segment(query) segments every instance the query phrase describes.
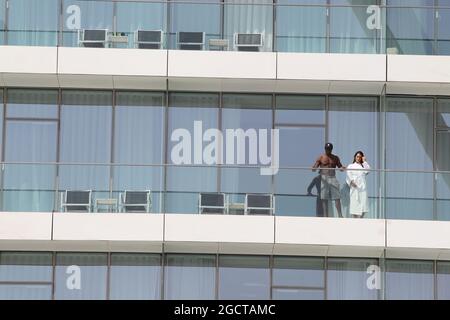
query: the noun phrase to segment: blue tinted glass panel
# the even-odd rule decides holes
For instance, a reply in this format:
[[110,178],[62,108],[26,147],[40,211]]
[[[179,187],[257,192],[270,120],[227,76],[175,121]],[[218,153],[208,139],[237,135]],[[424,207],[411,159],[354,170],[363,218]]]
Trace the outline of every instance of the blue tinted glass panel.
[[434,266],[432,261],[419,261],[397,260],[386,261],[386,299],[391,300],[430,300],[434,298],[434,283],[433,270]]
[[63,45],[66,46],[77,47],[81,45],[78,41],[80,37],[79,30],[87,29],[90,30],[103,30],[105,29],[112,33],[113,29],[113,9],[114,3],[109,1],[87,1],[63,0]]
[[[277,33],[276,38],[276,50],[279,52],[307,52],[318,53],[326,51],[327,14],[326,8],[327,0],[279,0],[276,9],[276,29]],[[300,5],[311,5],[309,6],[298,6]]]
[[227,300],[231,299],[236,300],[267,300],[270,296],[270,279],[269,258],[265,257],[227,256],[221,256],[219,259],[219,299],[223,299]]
[[166,256],[165,277],[165,299],[172,300],[176,299],[191,300],[210,300],[215,298],[216,268],[215,270],[216,258],[212,255],[180,255],[170,254]]
[[143,254],[111,254],[110,286],[110,299],[115,300],[154,300],[160,298],[161,289],[161,259],[159,255]]
[[51,46],[56,46],[58,37],[59,4],[59,0],[9,0],[8,23],[8,45],[15,45]]
[[55,284],[55,300],[102,300],[106,299],[107,281],[107,254],[85,253],[58,253],[56,257]]

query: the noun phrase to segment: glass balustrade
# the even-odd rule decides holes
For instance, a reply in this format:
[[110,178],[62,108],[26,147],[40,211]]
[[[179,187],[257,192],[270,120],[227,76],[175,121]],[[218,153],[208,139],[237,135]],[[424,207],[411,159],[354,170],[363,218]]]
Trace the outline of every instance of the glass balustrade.
[[246,0],[170,1],[54,0],[0,0],[0,43],[6,45],[121,48],[201,50],[232,51],[334,53],[399,54],[446,55],[450,54],[448,27],[450,23],[450,6],[447,0],[432,1],[426,0],[411,1],[391,0],[381,3],[377,0],[329,0],[282,0],[275,2],[271,0],[250,1]]
[[[335,170],[336,177],[331,181],[325,176],[308,168],[280,168],[274,176],[260,176],[260,168],[254,166],[154,165],[53,164],[3,163],[1,169],[0,209],[6,212],[53,212],[118,213],[218,214],[234,215],[320,217],[341,218],[427,220],[450,221],[450,172],[433,172],[378,170]],[[351,172],[364,173],[366,187],[361,189],[349,184]],[[364,214],[360,215],[354,205],[363,207]],[[355,180],[357,185],[362,180]]]

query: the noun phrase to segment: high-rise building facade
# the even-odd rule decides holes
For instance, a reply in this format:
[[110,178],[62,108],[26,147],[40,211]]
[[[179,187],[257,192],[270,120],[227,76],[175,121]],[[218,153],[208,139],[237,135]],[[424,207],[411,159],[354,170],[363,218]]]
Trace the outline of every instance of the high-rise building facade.
[[[450,0],[92,0],[0,0],[0,281],[0,299],[433,299],[450,299]],[[325,143],[330,143],[345,169],[312,171],[313,164],[326,166],[335,158],[323,156]],[[357,151],[362,151],[369,166],[348,170]]]

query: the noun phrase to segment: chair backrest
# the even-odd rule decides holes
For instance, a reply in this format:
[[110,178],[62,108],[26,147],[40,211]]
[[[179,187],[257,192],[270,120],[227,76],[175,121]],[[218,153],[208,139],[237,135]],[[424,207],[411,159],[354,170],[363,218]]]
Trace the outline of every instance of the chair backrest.
[[151,191],[125,191],[123,195],[123,202],[122,204],[125,212],[149,212],[150,210],[151,200],[150,195]]
[[161,30],[136,30],[135,33],[135,43],[137,47],[137,48],[144,49],[159,49],[161,48],[163,33]]
[[73,190],[67,190],[65,193],[65,206],[67,211],[78,211],[89,212],[91,208],[90,209],[91,203],[91,191]]
[[149,191],[125,191],[125,196],[124,203],[127,204],[136,204],[145,205],[148,203],[148,199]]
[[201,193],[201,201],[200,205],[202,206],[215,207],[223,207],[225,203],[224,194],[218,193]]
[[90,198],[91,200],[91,192],[89,191],[77,191],[67,190],[66,193],[66,204],[82,204],[87,205],[91,203]]
[[225,195],[222,193],[200,193],[199,206],[199,212],[202,213],[218,213],[222,214],[225,213]]
[[186,50],[203,50],[204,45],[205,41],[205,33],[203,32],[188,32],[180,31],[177,35],[177,41],[179,49]]
[[107,40],[108,30],[104,29],[84,29],[79,31],[79,45],[81,45],[85,47],[104,48],[106,45]]
[[271,215],[273,210],[273,196],[269,194],[247,194],[246,197],[246,204],[247,214],[252,214]]

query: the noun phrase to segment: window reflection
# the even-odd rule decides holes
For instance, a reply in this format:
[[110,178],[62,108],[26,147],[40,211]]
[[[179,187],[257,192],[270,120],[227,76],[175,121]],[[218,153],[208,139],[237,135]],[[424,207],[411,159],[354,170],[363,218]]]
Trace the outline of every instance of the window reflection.
[[216,272],[215,268],[216,262],[215,256],[211,255],[185,255],[169,254],[166,256],[165,277],[165,299],[174,300],[172,299],[199,300],[209,300],[215,298],[215,276]]
[[270,298],[270,281],[269,258],[256,256],[255,257],[237,256],[219,256],[219,299],[228,300],[233,299],[238,300],[242,299],[247,300],[266,300]]
[[97,253],[58,253],[56,256],[55,283],[55,299],[60,300],[102,300],[106,299],[107,265],[107,254]]
[[392,300],[429,300],[434,298],[433,262],[427,261],[387,260],[386,263],[386,298]]

